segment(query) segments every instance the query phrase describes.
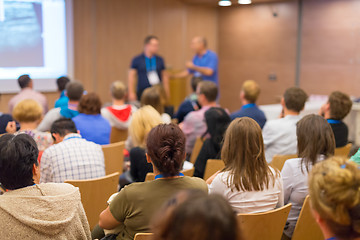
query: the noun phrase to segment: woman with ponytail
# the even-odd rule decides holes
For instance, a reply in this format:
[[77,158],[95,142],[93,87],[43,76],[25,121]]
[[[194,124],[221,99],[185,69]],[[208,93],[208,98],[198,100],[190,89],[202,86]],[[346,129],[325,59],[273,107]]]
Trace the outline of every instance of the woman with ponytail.
[[160,124],[151,130],[147,136],[146,145],[147,152],[146,155],[147,161],[152,164],[154,172],[156,176],[154,181],[134,183],[123,188],[111,202],[109,206],[100,215],[100,219],[99,224],[101,228],[110,230],[120,226],[122,227],[118,235],[117,239],[133,239],[136,233],[150,231],[149,225],[151,218],[171,196],[182,190],[191,189],[199,189],[207,193],[207,186],[203,179],[187,177],[180,173],[185,157],[185,136],[179,127],[174,124]]
[[312,170],[309,176],[309,188],[311,204],[315,219],[323,232],[325,239],[330,240],[360,240],[360,167],[344,158],[340,157],[333,157],[315,165]]

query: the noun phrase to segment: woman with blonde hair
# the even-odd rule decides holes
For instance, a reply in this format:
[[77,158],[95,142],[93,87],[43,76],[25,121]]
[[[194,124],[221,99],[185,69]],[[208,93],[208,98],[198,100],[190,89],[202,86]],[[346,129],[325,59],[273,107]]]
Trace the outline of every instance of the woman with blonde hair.
[[360,239],[360,167],[354,163],[345,158],[339,157],[332,157],[315,165],[312,170],[309,176],[309,189],[311,204],[314,216],[324,235],[325,239],[330,240],[356,240]]
[[129,150],[130,170],[124,173],[120,178],[119,184],[122,187],[133,182],[144,182],[147,172],[154,172],[151,164],[147,162],[146,157],[146,153],[145,148],[147,136],[151,129],[162,123],[162,120],[160,115],[153,107],[149,106],[144,106],[135,112],[132,117],[132,120],[129,127],[129,132],[133,147]]
[[307,186],[308,173],[315,164],[333,155],[335,148],[335,141],[333,132],[330,124],[321,116],[312,114],[304,117],[297,123],[297,140],[298,154],[299,158],[290,159],[286,161],[281,172],[283,180],[284,192],[284,204],[292,203],[292,207],[290,211],[284,231],[283,239],[291,239],[298,218],[304,201],[308,193],[308,184]]
[[15,106],[12,113],[14,119],[19,122],[20,126],[19,131],[16,131],[16,123],[13,121],[8,123],[6,130],[9,133],[25,133],[31,136],[35,141],[41,154],[44,150],[53,144],[53,140],[51,134],[48,132],[41,132],[36,129],[40,123],[43,117],[43,110],[41,105],[36,101],[31,99],[27,99],[21,101],[17,104]]
[[254,119],[246,117],[238,118],[232,121],[225,134],[223,146],[221,152],[221,158],[225,164],[225,168],[221,171],[217,173],[208,180],[210,193],[217,193],[222,195],[227,199],[234,210],[238,213],[246,213],[263,212],[268,211],[283,205],[283,191],[282,180],[279,172],[268,165],[265,159],[263,139],[261,129]]

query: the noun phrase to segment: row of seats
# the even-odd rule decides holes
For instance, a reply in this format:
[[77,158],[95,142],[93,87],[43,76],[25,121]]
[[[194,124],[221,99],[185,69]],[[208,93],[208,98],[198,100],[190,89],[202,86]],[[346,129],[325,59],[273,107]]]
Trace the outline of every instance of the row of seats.
[[[243,237],[248,240],[257,240],[259,239],[276,240],[282,239],[281,238],[286,221],[291,208],[291,203],[282,207],[265,213],[247,214],[238,214],[238,222],[239,226],[242,230]],[[307,196],[305,200],[293,235],[292,240],[320,240],[324,239],[323,234],[312,216],[309,196]],[[152,240],[152,233],[139,233],[135,235],[135,240]]]

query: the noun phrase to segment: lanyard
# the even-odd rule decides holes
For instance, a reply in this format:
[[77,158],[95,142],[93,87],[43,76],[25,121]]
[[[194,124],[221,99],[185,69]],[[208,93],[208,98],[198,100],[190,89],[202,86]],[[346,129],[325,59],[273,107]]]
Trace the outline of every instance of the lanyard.
[[64,141],[71,139],[75,139],[76,138],[80,139],[83,137],[77,136],[74,136],[64,139]]
[[252,104],[247,104],[243,106],[242,105],[242,109],[246,109],[251,108],[256,106],[256,104],[254,103],[250,103]]
[[[156,179],[164,178],[164,175],[162,174],[158,174],[160,175],[156,175],[155,178]],[[182,173],[180,173],[174,176],[179,176],[183,177],[185,175]]]
[[147,72],[153,71],[157,69],[156,61],[156,57],[154,56],[150,58],[149,59],[146,55],[145,57],[145,61],[146,67]]
[[328,119],[327,118],[327,122],[330,124],[338,124],[342,122],[340,120]]

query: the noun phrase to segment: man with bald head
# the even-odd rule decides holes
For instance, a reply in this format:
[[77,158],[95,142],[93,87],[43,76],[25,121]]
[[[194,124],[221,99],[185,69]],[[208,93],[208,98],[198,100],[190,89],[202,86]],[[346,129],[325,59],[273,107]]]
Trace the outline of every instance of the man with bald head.
[[212,51],[207,48],[207,40],[203,37],[193,37],[193,39],[191,42],[191,49],[194,51],[195,55],[193,58],[193,60],[186,63],[187,70],[175,75],[175,77],[185,77],[190,75],[194,77],[200,77],[204,80],[212,81],[218,85],[218,58],[215,52]]

